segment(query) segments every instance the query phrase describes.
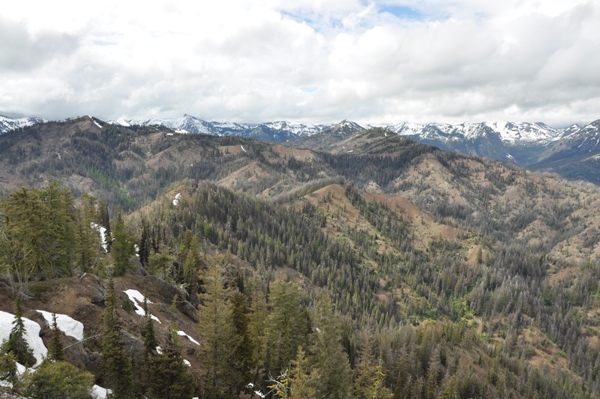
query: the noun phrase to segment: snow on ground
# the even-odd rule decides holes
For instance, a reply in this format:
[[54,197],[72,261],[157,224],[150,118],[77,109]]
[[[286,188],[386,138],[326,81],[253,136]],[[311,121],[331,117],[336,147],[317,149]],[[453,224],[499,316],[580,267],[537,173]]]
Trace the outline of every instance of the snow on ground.
[[[129,298],[134,305],[136,314],[141,316],[145,316],[145,313],[143,309],[144,295],[136,290],[131,289],[123,291]],[[160,323],[162,322],[155,316],[151,314],[151,318]],[[148,305],[153,303],[147,298]]]
[[241,145],[241,149],[246,153],[248,152],[244,149],[243,145]]
[[179,194],[176,194],[175,199],[173,201],[173,205],[176,206],[178,205],[181,198],[181,193],[177,193]]
[[183,331],[179,331],[176,333],[180,336],[186,336],[189,340],[197,345],[200,345],[199,342],[198,342],[186,333]]
[[91,223],[91,227],[99,232],[101,240],[101,244],[105,251],[106,252],[108,252],[108,248],[105,235],[106,233],[106,228],[95,223]]
[[[25,338],[28,344],[33,351],[36,361],[35,367],[39,365],[47,355],[47,350],[40,336],[41,328],[38,323],[24,317],[22,318],[26,332],[25,333]],[[8,340],[13,326],[12,324],[14,320],[14,315],[6,312],[0,311],[0,342]]]
[[113,392],[109,389],[107,389],[97,385],[92,386],[92,393],[91,391],[92,396],[96,399],[105,399]]
[[183,359],[183,362],[189,367],[191,367],[191,363],[186,359]]
[[[84,325],[80,322],[74,319],[67,315],[63,314],[56,314],[56,318],[58,329],[62,331],[67,335],[72,337],[80,341],[84,339]],[[51,327],[53,323],[53,317],[51,312],[40,310],[36,310],[41,314]]]
[[[17,368],[17,377],[19,377],[23,375],[27,369],[26,367],[21,364],[17,362],[16,364]],[[9,382],[4,380],[0,380],[0,387],[8,388],[12,388],[14,386]]]

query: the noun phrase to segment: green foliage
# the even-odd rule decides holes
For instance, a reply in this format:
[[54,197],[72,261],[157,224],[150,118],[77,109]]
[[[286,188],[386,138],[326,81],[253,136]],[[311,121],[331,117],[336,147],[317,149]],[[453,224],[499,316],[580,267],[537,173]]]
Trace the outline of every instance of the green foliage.
[[66,399],[92,399],[91,390],[94,383],[94,377],[91,373],[79,370],[75,366],[63,361],[56,361],[54,362],[44,362],[36,371],[29,371],[24,374],[18,385],[22,394],[28,398],[35,399],[65,398]]
[[73,255],[72,243],[74,239],[74,216],[72,212],[72,198],[68,189],[64,188],[57,182],[49,182],[45,189],[23,188],[13,192],[0,200],[0,263],[6,265],[8,274],[15,290],[27,293],[27,283],[30,278],[54,277],[68,273]]
[[7,354],[12,354],[17,362],[26,366],[29,367],[33,366],[36,362],[33,351],[29,346],[25,338],[25,333],[26,331],[23,320],[23,310],[21,296],[17,295],[14,305],[14,310],[15,316],[12,329],[9,336],[9,339],[2,344],[2,353]]
[[102,248],[101,247],[101,241],[98,229],[91,226],[98,226],[96,222],[98,218],[96,200],[94,197],[86,193],[84,193],[76,210],[77,219],[75,228],[76,244],[75,257],[76,263],[83,271],[87,272],[97,267],[100,261]]
[[115,277],[124,275],[130,266],[130,259],[135,253],[134,243],[128,233],[127,233],[121,212],[119,212],[114,223],[113,240],[111,246],[111,255],[114,261],[114,271],[113,273]]
[[317,302],[314,310],[315,314],[312,321],[317,333],[313,334],[314,343],[312,349],[314,356],[314,368],[319,371],[319,378],[316,379],[315,386],[318,398],[339,399],[350,398],[352,393],[352,384],[351,377],[352,373],[347,355],[341,343],[341,324],[338,317],[333,310],[333,305],[329,297],[326,293],[321,292],[318,296]]
[[131,360],[124,348],[121,338],[121,322],[116,310],[116,299],[114,289],[114,283],[111,277],[108,284],[106,303],[106,307],[103,313],[103,333],[102,346],[101,369],[106,387],[113,390],[113,395],[114,399],[133,399],[133,376]]
[[216,257],[211,263],[203,279],[206,283],[205,288],[206,292],[200,295],[201,301],[199,308],[199,317],[198,332],[201,339],[200,354],[206,370],[204,377],[205,392],[208,397],[220,398],[225,396],[236,381],[232,381],[232,371],[231,362],[237,346],[234,327],[232,323],[228,302],[231,292],[224,288],[222,273],[230,260],[224,257]]
[[14,386],[17,380],[17,362],[14,353],[10,352],[5,352],[3,348],[4,347],[0,347],[0,381],[9,383]]
[[53,320],[51,328],[51,336],[50,341],[48,347],[48,353],[47,360],[56,362],[57,361],[64,361],[64,347],[61,341],[61,336],[62,334],[57,325],[56,318],[56,314],[53,313]]
[[232,293],[229,303],[231,322],[233,326],[235,339],[237,344],[232,355],[231,368],[233,369],[234,383],[238,392],[242,390],[251,379],[251,373],[256,365],[254,357],[254,342],[249,330],[249,325],[250,321],[248,316],[249,310],[246,303],[246,296],[240,292]]
[[156,353],[149,357],[148,362],[149,373],[150,373],[148,398],[161,399],[190,399],[196,388],[196,385],[193,377],[189,371],[189,367],[184,363],[178,343],[177,330],[173,324],[170,328],[170,333],[161,354]]
[[317,399],[315,385],[321,378],[318,368],[312,368],[307,357],[305,352],[302,347],[299,347],[296,360],[292,362],[294,367],[293,367],[290,379],[291,393],[291,397],[297,399]]
[[302,306],[302,293],[299,287],[294,282],[277,279],[272,286],[270,305],[273,307],[267,321],[267,335],[272,359],[270,363],[269,368],[273,373],[288,368],[292,361],[296,359],[298,347],[305,346],[308,332],[307,319]]

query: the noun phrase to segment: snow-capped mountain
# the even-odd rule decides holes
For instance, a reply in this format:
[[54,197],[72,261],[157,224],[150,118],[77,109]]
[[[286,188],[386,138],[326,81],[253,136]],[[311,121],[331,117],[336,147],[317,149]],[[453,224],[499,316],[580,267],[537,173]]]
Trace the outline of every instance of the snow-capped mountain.
[[43,123],[47,121],[43,119],[35,117],[11,118],[0,115],[0,134],[8,132],[15,129],[27,127],[39,123]]
[[271,122],[255,125],[227,122],[206,121],[186,114],[182,117],[178,118],[156,118],[144,120],[139,120],[121,119],[108,122],[114,124],[123,126],[140,125],[144,126],[157,125],[163,126],[173,130],[179,133],[201,133],[222,136],[235,136],[250,137],[270,141],[281,142],[301,136],[311,135],[331,125],[302,124],[283,121]]
[[197,133],[214,134],[210,123],[186,114],[182,117],[178,118],[154,118],[143,120],[121,119],[109,121],[109,123],[126,127],[134,125],[149,126],[157,125],[166,127],[180,133]]
[[451,140],[473,140],[480,136],[488,134],[496,134],[502,142],[510,144],[521,143],[548,143],[560,139],[563,130],[551,128],[543,123],[513,122],[492,122],[464,123],[455,125],[434,123],[424,124],[409,123],[405,122],[386,126],[386,128],[398,134],[418,138],[422,140],[438,140],[444,142]]
[[576,157],[583,157],[595,154],[600,153],[600,120],[597,120],[589,124],[574,131],[570,134],[556,143],[548,154],[544,159],[544,161],[554,161],[567,158]]

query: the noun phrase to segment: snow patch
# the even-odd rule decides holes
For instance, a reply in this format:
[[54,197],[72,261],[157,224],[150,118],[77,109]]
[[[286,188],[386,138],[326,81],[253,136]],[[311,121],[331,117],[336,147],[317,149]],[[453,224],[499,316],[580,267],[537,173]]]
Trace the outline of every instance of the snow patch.
[[106,228],[97,224],[92,222],[91,227],[99,232],[101,240],[101,244],[105,252],[108,252],[108,246],[106,240]]
[[[33,367],[35,367],[39,365],[47,355],[47,350],[40,336],[41,328],[39,324],[29,319],[22,317],[25,329],[25,339],[32,350],[35,358],[36,358],[36,362]],[[12,328],[13,327],[14,315],[6,312],[0,311],[0,342],[2,342],[9,339]]]
[[198,342],[186,333],[183,331],[179,331],[176,333],[180,336],[186,336],[190,341],[199,346],[200,345],[199,342]]
[[242,150],[246,153],[248,152],[244,149],[243,145],[240,146]]
[[[123,291],[129,298],[134,305],[135,309],[135,313],[141,316],[145,316],[145,313],[143,307],[144,300],[145,296],[136,290],[131,289]],[[160,320],[154,315],[150,314],[150,317],[157,322],[162,324]],[[153,304],[148,298],[146,300],[148,304]]]
[[189,367],[191,367],[191,363],[186,359],[183,359],[184,364],[185,364]]
[[95,125],[101,129],[102,129],[102,126],[94,120],[92,119]]
[[100,386],[96,385],[94,385],[91,391],[91,395],[96,399],[105,399],[109,396],[108,395],[112,394],[112,390],[104,388]]
[[[74,319],[67,315],[63,314],[56,314],[56,320],[58,328],[62,331],[67,335],[72,337],[80,341],[84,339],[84,325],[80,322]],[[40,310],[36,310],[42,314],[44,318],[51,327],[53,323],[53,317],[51,312]]]
[[175,198],[172,202],[174,206],[177,206],[179,203],[181,199],[181,193],[177,193],[179,194],[176,194]]

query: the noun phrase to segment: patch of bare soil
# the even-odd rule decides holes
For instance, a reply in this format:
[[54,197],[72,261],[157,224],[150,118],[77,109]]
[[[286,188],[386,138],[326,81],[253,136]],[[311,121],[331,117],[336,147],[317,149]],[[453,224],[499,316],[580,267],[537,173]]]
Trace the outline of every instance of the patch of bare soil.
[[297,149],[288,147],[281,145],[274,145],[271,147],[271,151],[277,154],[281,158],[288,158],[293,157],[299,160],[304,161],[313,160],[314,156],[313,152],[309,150]]

